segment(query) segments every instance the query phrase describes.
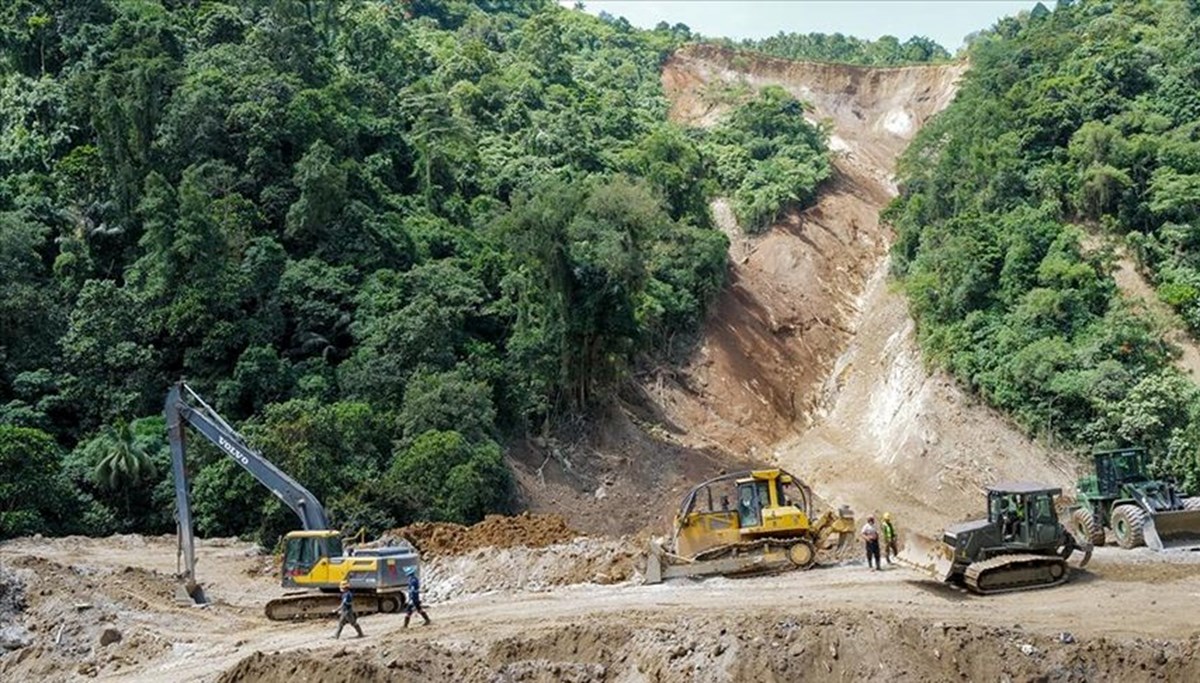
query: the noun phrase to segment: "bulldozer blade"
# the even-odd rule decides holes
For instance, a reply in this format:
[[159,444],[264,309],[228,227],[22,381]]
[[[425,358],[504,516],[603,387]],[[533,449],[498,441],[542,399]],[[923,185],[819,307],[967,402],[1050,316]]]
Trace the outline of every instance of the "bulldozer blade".
[[662,569],[663,559],[663,550],[661,544],[656,541],[651,541],[649,551],[647,557],[647,567],[644,576],[644,583],[649,584],[657,584],[663,581]]
[[1182,510],[1154,514],[1147,517],[1143,529],[1146,546],[1156,551],[1173,550],[1200,550],[1200,510]]
[[902,564],[932,576],[940,581],[946,581],[951,577],[952,563],[951,550],[941,542],[919,534],[908,534],[904,541],[897,560]]

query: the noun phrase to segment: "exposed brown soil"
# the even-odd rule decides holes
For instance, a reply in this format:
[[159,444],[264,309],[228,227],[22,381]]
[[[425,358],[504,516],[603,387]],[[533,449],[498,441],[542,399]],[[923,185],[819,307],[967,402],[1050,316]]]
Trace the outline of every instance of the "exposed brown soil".
[[647,528],[664,529],[684,493],[695,484],[727,470],[744,469],[763,464],[764,460],[744,457],[725,450],[719,443],[691,434],[673,422],[654,399],[655,384],[652,380],[645,386],[630,384],[619,402],[575,428],[560,431],[554,439],[530,439],[509,444],[507,458],[516,478],[519,505],[532,512],[561,514],[572,527],[595,534],[622,535],[633,534]]
[[517,545],[537,548],[568,541],[582,534],[570,528],[562,516],[550,514],[524,514],[514,516],[488,515],[483,521],[471,526],[447,523],[422,522],[393,530],[384,535],[406,539],[418,549],[424,558],[464,553],[483,548],[509,548]]
[[[103,539],[21,539],[0,544],[0,564],[20,580],[25,603],[8,617],[28,629],[34,643],[0,657],[1,680],[254,681],[444,680],[719,681],[820,679],[925,681],[968,680],[1191,680],[1200,630],[1188,609],[1170,609],[1200,591],[1200,556],[1101,549],[1087,570],[1054,590],[975,599],[902,567],[869,573],[858,561],[775,576],[640,586],[635,543],[583,538],[539,548],[487,548],[429,559],[423,571],[432,626],[404,629],[399,615],[371,615],[361,619],[367,638],[331,641],[332,622],[271,623],[261,614],[262,603],[282,592],[274,577],[246,573],[262,561],[252,544],[216,539],[199,543],[200,577],[213,603],[206,609],[178,607],[168,598],[173,580],[160,569],[173,560],[175,539],[126,537]],[[631,566],[629,581],[599,586],[586,570]]]
[[[707,126],[741,98],[766,85],[778,85],[812,105],[811,117],[831,125],[831,145],[837,152],[834,177],[812,207],[790,217],[762,236],[745,237],[730,224],[732,284],[718,301],[697,355],[662,396],[664,412],[690,435],[774,459],[807,481],[825,501],[849,505],[860,515],[892,511],[902,528],[935,538],[945,524],[979,512],[984,486],[1002,479],[1028,478],[1070,487],[1075,475],[1074,460],[1028,438],[1001,416],[966,395],[946,375],[925,369],[915,342],[915,330],[903,296],[891,290],[886,276],[892,233],[877,217],[896,192],[892,178],[895,160],[923,124],[951,101],[964,66],[952,65],[882,69],[806,63],[740,54],[711,46],[698,46],[676,53],[664,67],[663,81],[675,120]],[[731,218],[729,210],[718,204],[713,213]]]
[[391,658],[368,655],[365,661],[330,660],[306,654],[251,655],[219,680],[282,683],[302,674],[323,681],[414,681],[433,680],[490,681],[498,680],[603,682],[629,680],[674,681],[859,680],[920,681],[975,680],[1068,681],[1121,680],[1189,680],[1200,674],[1200,662],[1194,660],[1200,641],[1195,638],[1178,643],[1116,643],[1103,638],[1081,644],[1016,628],[978,626],[971,624],[936,624],[890,615],[864,619],[838,611],[781,611],[765,619],[742,616],[687,616],[664,621],[651,614],[634,612],[627,621],[607,619],[498,639],[461,652],[434,644],[422,647],[420,652]]

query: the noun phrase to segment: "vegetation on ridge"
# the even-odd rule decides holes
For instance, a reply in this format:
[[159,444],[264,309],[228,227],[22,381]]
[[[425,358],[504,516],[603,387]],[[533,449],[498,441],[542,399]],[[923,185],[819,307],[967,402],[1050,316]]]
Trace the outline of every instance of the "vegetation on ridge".
[[1084,247],[1089,232],[1126,241],[1163,300],[1176,308],[1194,331],[1200,330],[1200,116],[1200,5],[1194,2],[1059,2],[1053,12],[1040,5],[1019,17],[1005,19],[970,45],[971,68],[954,103],[920,133],[900,162],[901,195],[886,213],[899,229],[893,264],[908,293],[925,354],[1031,430],[1081,447],[1144,442],[1162,467],[1195,490],[1200,483],[1200,389],[1172,366],[1172,349],[1121,300],[1112,279],[1113,254]]
[[[511,483],[499,443],[605,400],[641,354],[662,354],[694,332],[724,279],[727,239],[708,224],[707,199],[722,187],[733,193],[753,225],[760,226],[784,204],[804,202],[827,171],[823,135],[794,115],[800,104],[777,92],[749,102],[712,136],[669,124],[659,78],[660,62],[689,33],[686,28],[646,31],[561,8],[550,0],[395,0],[192,2],[171,0],[11,0],[0,7],[0,460],[20,480],[0,485],[0,537],[36,532],[171,531],[174,527],[162,403],[170,383],[184,376],[269,457],[322,499],[343,528],[378,528],[424,518],[470,522],[508,504]],[[295,523],[277,501],[221,454],[192,438],[195,514],[201,534],[257,534],[267,542]]]

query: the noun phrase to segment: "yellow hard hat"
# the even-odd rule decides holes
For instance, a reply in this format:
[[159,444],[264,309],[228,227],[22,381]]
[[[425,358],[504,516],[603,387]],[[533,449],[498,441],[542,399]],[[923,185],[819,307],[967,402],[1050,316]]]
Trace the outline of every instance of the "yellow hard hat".
[[886,521],[891,521],[891,516],[889,512],[885,512],[883,515],[883,520]]
[[349,589],[350,585],[348,581],[342,581],[339,585],[340,588],[344,590],[345,589]]

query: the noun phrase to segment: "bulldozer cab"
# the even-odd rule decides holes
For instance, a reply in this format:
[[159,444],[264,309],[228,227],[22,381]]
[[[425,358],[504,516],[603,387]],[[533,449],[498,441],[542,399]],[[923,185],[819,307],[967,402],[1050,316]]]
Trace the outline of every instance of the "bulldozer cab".
[[810,498],[805,489],[789,474],[780,470],[756,470],[726,475],[709,480],[695,487],[684,499],[676,518],[675,544],[682,555],[691,556],[710,548],[729,544],[764,534],[791,535],[807,533],[810,527],[809,510]]
[[992,488],[988,492],[989,521],[1000,529],[1002,539],[1005,543],[1026,546],[1033,548],[1048,546],[1058,543],[1062,532],[1057,516],[1053,499],[1062,493],[1059,488],[1046,488],[1033,484],[1014,483]]
[[762,526],[777,508],[792,507],[799,503],[801,511],[806,508],[806,496],[787,473],[764,478],[751,477],[737,481],[738,503],[738,526],[744,529]]

